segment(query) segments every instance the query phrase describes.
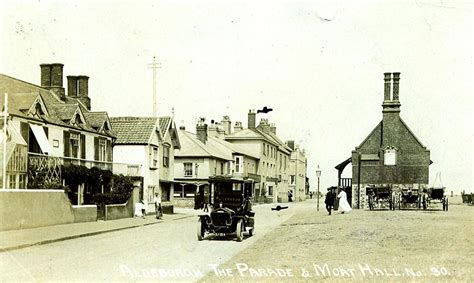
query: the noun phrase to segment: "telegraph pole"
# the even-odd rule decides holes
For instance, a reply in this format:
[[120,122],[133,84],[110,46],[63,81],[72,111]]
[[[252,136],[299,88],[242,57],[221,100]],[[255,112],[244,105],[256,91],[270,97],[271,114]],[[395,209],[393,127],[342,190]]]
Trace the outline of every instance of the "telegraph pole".
[[156,58],[157,57],[153,56],[153,62],[149,64],[148,65],[149,68],[152,69],[153,73],[153,106],[152,115],[153,117],[157,117],[157,99],[156,80],[156,70],[160,68],[161,68],[161,63],[156,62]]

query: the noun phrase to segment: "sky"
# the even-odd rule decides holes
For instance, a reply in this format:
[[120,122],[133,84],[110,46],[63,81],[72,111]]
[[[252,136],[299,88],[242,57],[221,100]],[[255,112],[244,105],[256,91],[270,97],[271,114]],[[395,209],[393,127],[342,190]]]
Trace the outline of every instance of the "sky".
[[[185,125],[187,130],[194,131],[198,117],[220,121],[224,115],[230,116],[232,124],[240,120],[246,128],[248,110],[268,106],[275,110],[256,119],[267,118],[277,126],[277,133],[282,140],[294,140],[307,151],[310,186],[316,187],[315,169],[319,165],[321,169],[321,189],[337,184],[337,170],[333,167],[345,160],[382,119],[383,72],[401,72],[400,90],[401,116],[418,138],[431,152],[430,185],[434,185],[436,174],[440,171],[442,183],[450,191],[473,191],[473,42],[473,4],[469,1],[222,1],[12,1],[0,2],[0,72],[32,83],[40,84],[40,63],[64,63],[64,75],[88,75],[92,111],[108,111],[110,116],[148,116],[152,114],[153,76],[149,65],[155,56],[161,67],[157,72],[157,101],[159,115],[171,115],[173,107],[177,125]],[[351,167],[346,167],[343,176],[351,177]]]

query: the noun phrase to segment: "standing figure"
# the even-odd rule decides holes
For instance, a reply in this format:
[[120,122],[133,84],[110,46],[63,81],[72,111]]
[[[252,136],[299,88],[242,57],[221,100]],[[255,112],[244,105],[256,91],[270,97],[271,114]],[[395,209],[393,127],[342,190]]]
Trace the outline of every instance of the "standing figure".
[[141,206],[142,218],[145,218],[146,214],[146,206],[144,198],[141,202]]
[[289,190],[288,193],[288,202],[292,202],[292,200],[293,194],[291,190]]
[[352,209],[349,204],[347,200],[347,195],[343,188],[341,188],[341,190],[337,197],[338,199],[339,197],[339,206],[341,209],[342,210],[341,213],[342,214],[345,212],[350,212]]
[[154,199],[156,215],[156,219],[159,219],[162,215],[161,197],[158,193],[157,193],[155,193],[155,197]]
[[208,205],[209,194],[208,193],[204,193],[203,206],[203,211],[205,212],[209,212]]
[[328,191],[326,195],[325,200],[326,208],[329,214],[330,216],[331,214],[331,210],[333,209],[335,197],[335,193],[332,192],[331,188],[328,188]]

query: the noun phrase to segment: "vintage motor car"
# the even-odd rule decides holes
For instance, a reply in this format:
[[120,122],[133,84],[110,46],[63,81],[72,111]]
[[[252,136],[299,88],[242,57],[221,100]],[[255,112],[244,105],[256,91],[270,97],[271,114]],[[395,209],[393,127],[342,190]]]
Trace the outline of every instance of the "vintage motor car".
[[210,191],[208,203],[212,204],[210,214],[203,214],[199,216],[197,228],[197,237],[199,241],[204,240],[206,233],[222,235],[235,234],[237,241],[242,241],[245,231],[251,237],[254,233],[254,218],[255,214],[252,210],[251,200],[254,187],[254,183],[252,179],[245,179],[226,177],[212,177],[209,179],[210,187]]

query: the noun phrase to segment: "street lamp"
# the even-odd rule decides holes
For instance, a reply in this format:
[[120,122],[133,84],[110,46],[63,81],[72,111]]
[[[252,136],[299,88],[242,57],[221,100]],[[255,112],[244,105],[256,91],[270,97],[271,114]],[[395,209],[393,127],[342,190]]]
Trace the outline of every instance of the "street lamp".
[[316,171],[316,176],[318,181],[317,190],[317,211],[319,211],[319,205],[320,191],[319,187],[320,183],[321,169],[320,171],[319,164]]

